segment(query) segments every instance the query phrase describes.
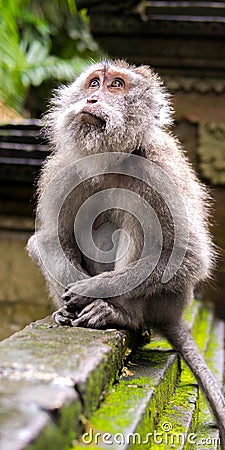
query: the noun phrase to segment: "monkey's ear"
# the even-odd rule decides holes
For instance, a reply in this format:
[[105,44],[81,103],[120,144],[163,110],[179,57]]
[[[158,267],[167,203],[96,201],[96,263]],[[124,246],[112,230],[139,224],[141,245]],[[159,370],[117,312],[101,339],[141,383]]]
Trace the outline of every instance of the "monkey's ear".
[[160,107],[159,110],[159,114],[158,118],[159,122],[159,126],[162,128],[170,126],[173,124],[173,110],[167,98],[166,98],[163,103]]
[[165,87],[159,75],[154,72],[149,66],[145,65],[137,66],[133,70],[140,75],[147,81],[148,86],[150,95],[149,94],[151,108],[155,111],[154,115],[158,125],[161,128],[167,127],[172,125],[173,121],[173,109],[170,103],[170,96]]
[[161,86],[159,85],[159,89],[154,89],[154,95],[151,95],[150,100],[151,104],[150,108],[152,109],[156,123],[156,125],[162,128],[168,127],[172,125],[173,123],[173,109],[170,103],[170,96],[166,91],[161,82]]
[[147,79],[147,80],[151,80],[151,78],[155,76],[153,73],[152,69],[149,66],[145,65],[140,65],[142,66],[134,67],[133,68],[134,72],[135,72],[141,75]]
[[167,90],[162,80],[159,76],[159,75],[152,73],[152,89],[154,93],[154,94],[153,98],[156,103],[156,108],[157,114],[156,118],[158,121],[158,125],[162,128],[171,126],[173,123],[173,115],[174,113],[173,108],[171,104],[171,95]]

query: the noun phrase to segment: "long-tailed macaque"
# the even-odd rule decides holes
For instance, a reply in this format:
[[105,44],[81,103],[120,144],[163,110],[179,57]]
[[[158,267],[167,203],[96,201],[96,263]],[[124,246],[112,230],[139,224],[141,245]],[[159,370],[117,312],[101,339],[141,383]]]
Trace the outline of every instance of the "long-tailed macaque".
[[206,189],[198,180],[186,159],[179,143],[167,129],[171,122],[171,111],[168,96],[158,76],[147,66],[134,67],[123,61],[104,61],[92,65],[71,84],[60,88],[54,96],[50,110],[46,117],[45,130],[51,144],[52,153],[45,164],[39,182],[36,232],[29,240],[28,251],[40,268],[46,280],[50,293],[59,309],[53,314],[56,324],[96,328],[119,327],[134,330],[154,326],[162,332],[189,365],[205,394],[219,426],[222,448],[225,449],[225,402],[221,391],[194,343],[187,325],[182,318],[184,308],[192,302],[194,288],[199,282],[208,278],[214,265],[215,253],[208,229],[208,205],[210,201]]

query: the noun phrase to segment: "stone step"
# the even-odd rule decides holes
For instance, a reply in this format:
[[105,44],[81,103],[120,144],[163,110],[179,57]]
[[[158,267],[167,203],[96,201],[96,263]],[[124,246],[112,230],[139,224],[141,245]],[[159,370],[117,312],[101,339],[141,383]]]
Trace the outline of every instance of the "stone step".
[[[207,407],[198,393],[198,386],[189,369],[184,363],[180,364],[180,359],[165,339],[154,332],[150,343],[132,351],[135,336],[122,331],[110,330],[104,331],[54,326],[50,317],[30,325],[0,344],[0,370],[1,376],[0,399],[0,450],[63,450],[84,448],[141,449],[159,448],[194,449],[197,442],[202,450],[207,448],[218,449],[218,430],[211,427],[212,419]],[[202,308],[199,302],[195,302],[186,315],[201,348],[205,353],[211,367],[221,381],[223,368],[223,343],[224,325],[220,320],[213,321],[212,311]],[[204,446],[203,439],[207,437],[215,446]]]
[[[199,392],[197,383],[186,364],[182,362],[180,372],[178,359],[166,340],[155,334],[151,337],[151,342],[138,352],[138,357],[136,362],[136,353],[128,363],[127,372],[112,389],[101,406],[87,423],[86,432],[78,441],[74,441],[73,450],[86,447],[91,448],[100,448],[104,449],[109,447],[114,450],[119,449],[139,448],[148,449],[160,445],[160,449],[167,450],[171,448],[182,449],[196,448],[197,443],[204,442],[203,427],[207,427],[207,434],[208,442],[218,442],[218,429],[208,429],[205,419],[212,420],[208,407],[204,403],[204,410],[207,415],[199,414]],[[214,355],[214,344],[216,347],[214,359],[219,365],[220,378],[223,370],[223,338],[220,344],[218,341],[223,333],[223,322],[217,321],[214,325],[212,312],[205,308],[201,308],[199,303],[195,302],[186,314],[186,319],[191,325],[195,337],[201,350]],[[216,342],[215,331],[219,327],[220,332]],[[214,331],[211,338],[210,332],[212,327]]]
[[47,142],[43,135],[41,133],[41,124],[39,120],[28,120],[18,124],[10,124],[0,125],[0,161],[1,165],[0,170],[0,174],[1,180],[8,181],[11,177],[13,181],[18,180],[28,181],[33,181],[32,171],[34,172],[35,168],[39,169],[47,155],[50,153]]
[[68,447],[74,437],[83,431],[82,416],[87,417],[97,408],[104,392],[115,379],[132,344],[130,334],[120,331],[103,331],[78,328],[60,327],[54,326],[50,317],[34,323],[0,343],[0,371],[1,375],[0,396],[0,450],[45,449],[57,449],[62,450]]
[[[214,375],[222,387],[223,378],[224,358],[224,322],[220,320],[215,319],[213,323],[210,335],[210,339],[206,350],[205,357],[208,364]],[[198,450],[215,450],[219,448],[219,433],[217,428],[215,428],[214,423],[215,423],[207,404],[205,399],[202,393],[200,391],[199,407],[198,420],[198,424],[196,432],[198,439]]]
[[8,215],[27,216],[32,217],[33,212],[36,208],[36,202],[33,198],[36,190],[37,180],[39,176],[41,168],[46,158],[50,153],[50,149],[42,130],[41,122],[36,119],[32,120],[24,120],[21,124],[16,123],[0,124],[0,214]]
[[[181,360],[181,373],[179,382],[172,396],[161,417],[157,426],[157,432],[161,437],[161,443],[160,448],[163,450],[175,449],[180,450],[192,448],[196,448],[197,444],[201,439],[196,432],[198,424],[199,404],[199,392],[198,385],[192,373],[187,365]],[[202,353],[204,353],[208,345],[213,317],[211,311],[205,308],[200,308],[199,304],[195,304],[193,309],[189,310],[186,315],[186,319],[192,324],[192,333]]]
[[162,413],[174,390],[179,374],[178,359],[176,355],[169,351],[156,351],[147,349],[142,349],[135,353],[127,365],[124,374],[119,381],[117,385],[113,386],[100,408],[94,414],[88,422],[86,432],[81,438],[79,443],[74,441],[73,445],[73,449],[85,447],[91,448],[90,444],[99,448],[125,449],[130,448],[131,443],[136,443],[135,447],[148,448],[151,440],[151,433],[154,429],[158,418]]

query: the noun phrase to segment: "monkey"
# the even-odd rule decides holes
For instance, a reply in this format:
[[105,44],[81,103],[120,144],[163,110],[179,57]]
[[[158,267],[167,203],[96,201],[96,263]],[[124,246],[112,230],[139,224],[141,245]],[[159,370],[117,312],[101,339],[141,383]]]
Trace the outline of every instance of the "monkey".
[[35,233],[30,237],[27,247],[29,254],[39,267],[46,281],[50,293],[58,308],[53,315],[56,324],[78,327],[103,328],[121,328],[137,331],[145,327],[158,329],[168,340],[189,366],[206,396],[219,427],[221,442],[221,448],[225,449],[225,401],[220,389],[199,351],[183,318],[184,309],[192,302],[194,289],[202,282],[210,278],[216,259],[216,253],[209,229],[211,200],[207,189],[198,179],[187,158],[181,145],[170,129],[173,119],[173,111],[168,93],[160,77],[148,65],[133,66],[123,60],[105,60],[92,64],[71,83],[56,90],[45,118],[44,127],[52,152],[45,162],[39,181]]

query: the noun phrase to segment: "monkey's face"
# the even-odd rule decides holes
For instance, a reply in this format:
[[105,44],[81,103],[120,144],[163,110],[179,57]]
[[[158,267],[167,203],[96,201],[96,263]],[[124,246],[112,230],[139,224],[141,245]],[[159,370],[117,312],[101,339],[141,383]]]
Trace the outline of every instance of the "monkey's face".
[[120,151],[124,151],[124,136],[129,141],[129,132],[127,120],[129,113],[128,100],[130,89],[130,78],[122,69],[101,64],[91,71],[80,76],[71,87],[71,99],[75,100],[73,104],[68,105],[64,119],[65,129],[70,132],[71,139],[82,141],[82,146],[88,154],[90,152],[109,151],[109,147]]
[[86,99],[84,107],[82,103],[80,112],[77,115],[77,120],[83,128],[89,131],[93,127],[103,133],[105,129],[108,125],[109,127],[110,117],[112,112],[111,109],[119,114],[119,111],[124,109],[125,94],[129,91],[129,82],[128,78],[124,73],[114,69],[103,70],[102,68],[91,73],[86,80],[83,88],[86,94]]
[[168,107],[166,97],[162,90],[160,83],[156,75],[150,69],[142,67],[138,68],[129,66],[125,63],[116,64],[105,62],[93,66],[79,76],[75,82],[62,90],[55,102],[57,108],[53,110],[54,116],[54,123],[58,137],[64,138],[72,145],[79,143],[84,153],[102,152],[109,151],[131,152],[145,141],[150,129],[153,137],[155,127],[161,127],[160,119],[162,108]]

